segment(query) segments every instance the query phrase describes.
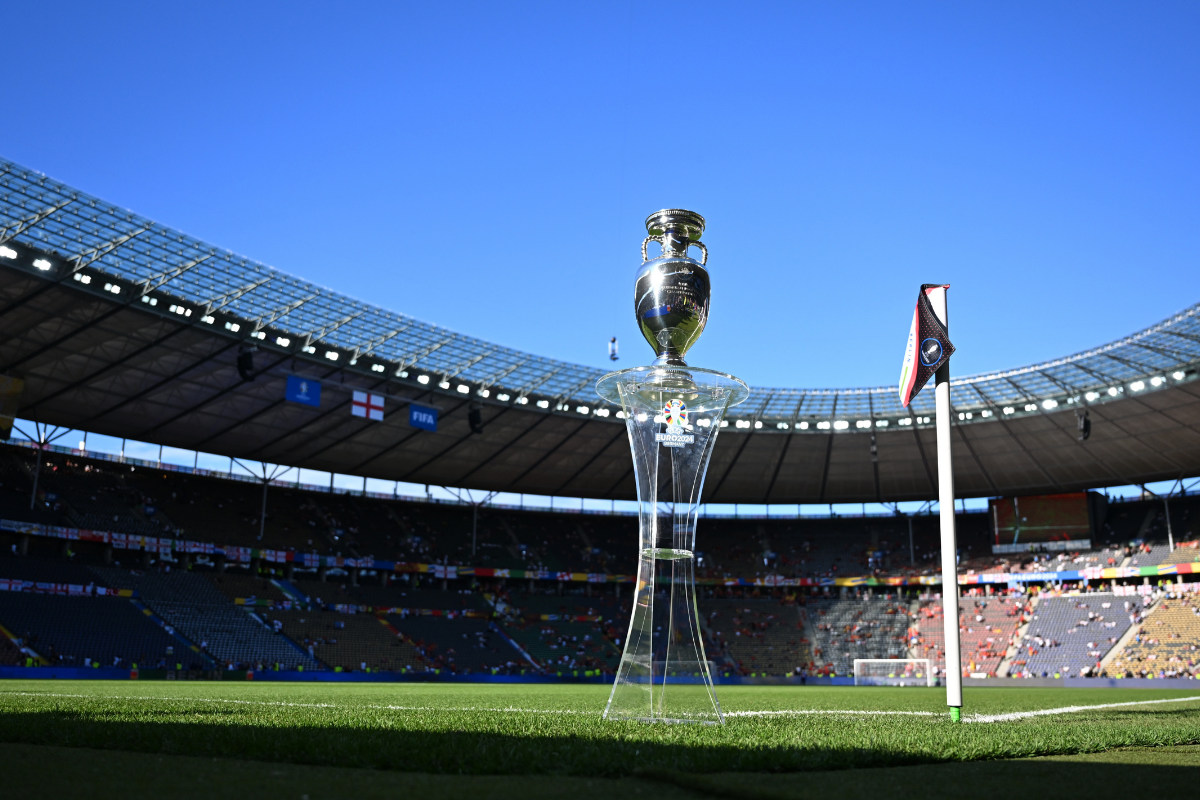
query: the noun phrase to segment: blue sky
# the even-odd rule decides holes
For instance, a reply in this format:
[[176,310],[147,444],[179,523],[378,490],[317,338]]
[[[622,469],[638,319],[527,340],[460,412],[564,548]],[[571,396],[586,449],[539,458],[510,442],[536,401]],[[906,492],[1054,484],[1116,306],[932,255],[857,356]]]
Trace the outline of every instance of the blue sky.
[[631,3],[319,4],[290,3],[98,4],[40,2],[6,8],[6,29],[19,34],[6,66],[8,88],[0,154],[188,233],[351,295],[473,335],[542,354],[604,367],[609,336],[622,339],[622,367],[650,360],[633,322],[632,283],[646,214],[665,206],[692,208],[708,217],[714,296],[710,327],[688,359],[766,386],[822,387],[894,384],[919,283],[949,281],[955,374],[1016,366],[1088,348],[1139,329],[1200,300],[1200,58],[1200,5],[1193,3],[870,3],[690,4],[682,11]]
[[641,4],[157,4],[44,3],[12,6],[5,19],[22,41],[8,62],[8,123],[0,128],[3,155],[167,224],[346,293],[477,336],[555,357],[604,367],[607,337],[621,337],[624,366],[649,360],[632,315],[632,281],[646,214],[667,205],[693,208],[708,216],[715,293],[711,324],[690,362],[733,372],[760,386],[856,386],[894,383],[918,284],[949,281],[956,374],[1010,367],[1081,350],[1136,330],[1199,300],[1200,61],[1195,55],[1200,9],[1195,3],[877,3],[689,4],[686,13],[663,13]]

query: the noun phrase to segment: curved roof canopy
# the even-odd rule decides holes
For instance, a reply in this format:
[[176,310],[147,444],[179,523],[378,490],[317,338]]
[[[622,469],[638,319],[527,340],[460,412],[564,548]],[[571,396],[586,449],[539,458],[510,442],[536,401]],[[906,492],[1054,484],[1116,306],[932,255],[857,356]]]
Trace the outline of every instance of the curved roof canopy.
[[[347,297],[182,234],[8,161],[0,160],[0,269],[4,270],[0,332],[7,340],[0,371],[27,377],[21,415],[104,433],[242,457],[375,477],[509,491],[601,497],[632,497],[633,481],[621,421],[594,396],[597,370],[478,340]],[[1200,407],[1194,382],[1200,354],[1200,304],[1119,341],[1050,362],[953,380],[957,487],[964,496],[1055,491],[1200,474]],[[934,494],[933,391],[919,395],[910,411],[899,406],[895,387],[811,390],[755,387],[749,400],[735,409],[713,456],[705,497],[710,502],[826,502],[923,499]],[[349,415],[351,388],[379,391],[392,403],[385,423],[365,423]],[[320,379],[326,388],[320,409],[283,402],[283,384],[289,374]],[[440,432],[422,434],[394,409],[413,400],[442,409]],[[241,381],[236,370],[237,353],[254,346],[255,381]],[[1087,442],[1077,441],[1075,411],[1090,413],[1094,433]],[[485,433],[472,434],[466,417],[471,407],[481,408]]]

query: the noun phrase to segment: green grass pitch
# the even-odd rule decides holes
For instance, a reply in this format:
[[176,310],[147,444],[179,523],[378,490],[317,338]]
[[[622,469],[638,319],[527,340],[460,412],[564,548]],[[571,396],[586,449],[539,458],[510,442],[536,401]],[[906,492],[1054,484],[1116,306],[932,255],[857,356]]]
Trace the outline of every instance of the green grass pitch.
[[[601,719],[609,687],[596,685],[337,684],[15,681],[0,682],[0,753],[8,753],[8,781],[26,779],[35,793],[85,767],[91,777],[112,770],[116,797],[137,797],[194,776],[174,797],[222,796],[217,789],[291,796],[394,796],[399,786],[425,786],[428,792],[503,797],[631,795],[761,797],[806,797],[825,783],[848,798],[868,783],[886,779],[891,796],[906,796],[901,788],[910,785],[915,796],[928,796],[928,781],[958,769],[978,781],[1009,759],[1041,759],[1011,763],[1046,766],[1048,756],[1059,770],[1151,769],[1158,784],[1178,769],[1193,789],[1200,773],[1200,690],[991,688],[965,690],[963,724],[949,721],[942,689],[854,687],[718,687],[728,721],[724,726],[654,725]],[[293,792],[271,782],[298,782]]]

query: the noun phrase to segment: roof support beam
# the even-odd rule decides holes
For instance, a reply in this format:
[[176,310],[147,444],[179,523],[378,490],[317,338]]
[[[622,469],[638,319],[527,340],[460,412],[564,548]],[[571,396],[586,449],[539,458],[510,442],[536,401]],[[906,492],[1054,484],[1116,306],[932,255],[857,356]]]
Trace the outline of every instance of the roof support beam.
[[994,417],[1003,429],[1025,454],[1034,465],[1046,478],[1049,482],[1057,488],[1061,488],[1060,484],[1040,462],[1011,429],[1002,411],[978,386],[972,385],[972,388],[985,404],[991,408]]
[[[352,393],[348,399],[344,400],[308,418],[295,428],[284,433],[258,446],[256,453],[264,454],[277,443],[297,434],[300,430],[314,425],[338,413],[344,413],[345,409],[353,402]],[[296,461],[310,461],[337,444],[322,448],[322,449],[303,457],[292,457]],[[341,437],[337,445],[378,423],[367,421],[361,425],[357,431],[348,437]],[[359,391],[372,392],[388,382],[385,378],[357,390]],[[297,446],[280,454],[279,458],[286,458],[297,451]],[[319,439],[328,432],[324,432],[314,436],[313,439]],[[418,398],[425,396],[428,392],[418,394]],[[336,423],[334,428],[340,427],[342,423]]]
[[135,231],[123,235],[84,251],[69,259],[68,263],[74,264],[68,274],[74,274],[87,267],[149,230],[153,226],[147,225]]
[[818,497],[818,502],[824,502],[826,494],[828,476],[831,460],[831,456],[834,434],[831,432],[827,437],[827,445],[822,474],[821,485],[820,491]]
[[516,485],[522,479],[553,455],[568,441],[584,428],[588,424],[586,420],[572,430],[551,449],[508,483],[510,489]]
[[[235,389],[243,383],[240,379],[231,385],[221,387],[205,399],[163,421],[141,431],[138,438],[142,438],[185,417],[192,415],[209,405],[229,395],[231,389]],[[205,444],[239,426],[251,421],[272,408],[276,407],[285,401],[279,400],[265,407],[251,416],[238,420],[214,434],[192,445],[191,449],[198,450]],[[285,356],[273,362],[268,368],[260,370],[259,374],[263,374],[289,360],[292,356]],[[327,375],[335,371],[331,370]]]
[[620,426],[620,430],[618,430],[616,435],[599,449],[591,458],[556,489],[556,493],[562,491],[568,486],[581,474],[585,471],[604,453],[614,444],[621,439],[627,437],[627,432],[624,426]]
[[965,426],[959,425],[952,425],[952,431],[957,430],[959,435],[988,484],[994,494],[1000,494],[999,490],[972,445],[964,430]]
[[461,484],[500,455],[506,452],[519,441],[537,428],[543,423],[551,418],[551,414],[538,414],[533,424],[529,426],[508,442],[498,447],[495,451],[466,473],[455,480],[455,482]]
[[783,463],[794,435],[790,433],[784,437],[784,443],[772,474],[772,476],[765,493],[763,502],[769,504],[771,494],[780,472]]
[[[468,440],[477,435],[474,431],[468,431],[468,433],[462,436],[436,454],[404,474],[399,480],[405,480],[424,469],[456,448]],[[494,421],[513,409],[510,405],[502,408],[490,421]],[[464,402],[455,407],[460,408],[469,401],[464,401]]]
[[736,464],[745,448],[754,434],[752,432],[748,432],[736,451],[733,458],[715,487],[712,493],[712,497],[716,498],[719,494],[721,488]]
[[918,426],[913,423],[912,430],[916,443],[929,484],[930,493],[935,495],[937,491],[937,485],[933,475],[932,469],[924,449]]
[[[112,369],[122,365],[162,344],[177,335],[193,328],[201,322],[201,315],[197,314],[188,321],[175,327],[171,332],[115,361],[96,370],[86,376],[51,394],[36,401],[30,408],[43,404],[96,378]],[[267,282],[267,278],[252,283],[235,290],[222,297],[212,299],[205,306],[208,313],[243,295]],[[72,333],[43,348],[41,352],[77,334],[119,311],[131,306],[133,301],[129,300]],[[143,396],[144,392],[138,396],[112,407],[107,412],[91,417],[89,422]],[[212,357],[230,348],[226,347],[219,350]],[[33,355],[15,363],[22,363]],[[16,364],[7,367],[2,371],[6,371]],[[162,384],[156,384],[155,389]]]
[[[223,347],[192,362],[183,368],[151,385],[132,396],[93,415],[82,423],[84,426],[130,404],[140,400],[161,388],[177,380],[184,375],[205,364],[237,346],[237,343],[228,343]],[[175,333],[182,332],[186,328],[180,328],[162,339],[165,340]],[[88,378],[89,381],[101,372],[99,371]],[[119,366],[121,362],[117,362],[110,366]],[[131,354],[131,358],[137,354]]]
[[140,294],[145,295],[162,287],[178,276],[204,263],[212,258],[214,254],[210,253],[199,258],[158,273],[145,279],[142,283]]
[[0,244],[5,243],[37,225],[50,216],[74,202],[76,198],[72,196],[59,204],[47,207],[42,210],[24,218],[16,221],[0,230]]

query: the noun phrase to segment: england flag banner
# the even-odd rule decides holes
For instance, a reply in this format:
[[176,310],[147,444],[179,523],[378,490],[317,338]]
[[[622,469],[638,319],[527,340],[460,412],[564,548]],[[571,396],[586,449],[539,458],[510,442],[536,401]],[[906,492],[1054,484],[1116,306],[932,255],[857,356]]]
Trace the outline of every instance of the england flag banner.
[[948,289],[949,285],[925,284],[920,289],[907,343],[899,384],[899,394],[902,405],[907,407],[937,370],[955,351],[945,327],[935,314],[929,300],[929,294],[938,289]]
[[353,416],[361,417],[376,421],[382,421],[384,417],[384,396],[357,391],[353,392],[352,412]]

